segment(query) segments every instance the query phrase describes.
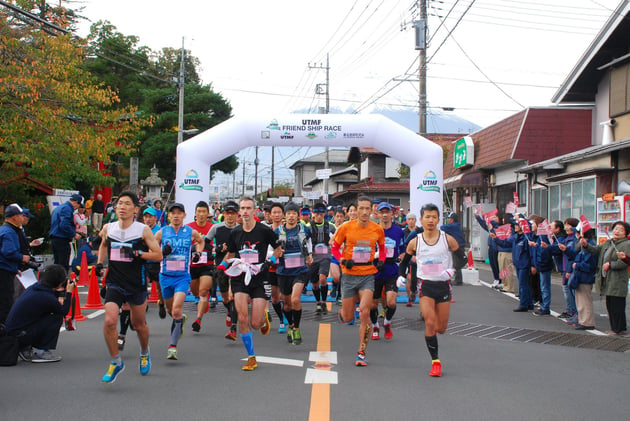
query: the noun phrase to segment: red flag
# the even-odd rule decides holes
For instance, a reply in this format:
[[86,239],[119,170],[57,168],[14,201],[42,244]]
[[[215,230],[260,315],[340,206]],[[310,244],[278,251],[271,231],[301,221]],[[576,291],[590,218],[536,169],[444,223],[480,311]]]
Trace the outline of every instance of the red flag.
[[522,230],[524,234],[532,233],[528,222],[526,219],[520,219],[518,222],[518,223]]
[[498,214],[498,208],[497,210],[496,208],[491,211],[487,212],[482,215],[485,221],[487,226],[490,227],[492,226],[491,222],[491,218],[496,215]]
[[517,213],[518,209],[517,210],[517,205],[513,202],[509,202],[506,206],[506,213],[515,214]]
[[505,224],[494,229],[494,231],[496,235],[499,239],[504,240],[508,238],[511,234],[511,225],[509,224]]
[[519,199],[518,193],[517,192],[513,192],[513,201],[516,206],[518,206],[520,204]]
[[537,230],[537,235],[550,235],[552,232],[551,227],[548,221],[546,219],[538,225]]
[[591,225],[587,218],[583,215],[581,215],[580,218],[579,217],[582,227],[582,235],[593,227]]

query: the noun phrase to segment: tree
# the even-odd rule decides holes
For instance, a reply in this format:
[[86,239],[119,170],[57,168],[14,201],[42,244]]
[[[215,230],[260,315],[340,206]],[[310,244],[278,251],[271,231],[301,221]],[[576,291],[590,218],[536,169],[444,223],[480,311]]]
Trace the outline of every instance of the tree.
[[137,146],[137,135],[142,127],[150,123],[148,119],[139,116],[137,108],[121,104],[119,98],[113,90],[101,84],[82,67],[85,52],[83,42],[67,34],[54,36],[37,28],[16,21],[4,11],[0,9],[0,152],[0,178],[5,179],[26,172],[32,177],[58,188],[73,188],[81,182],[93,185],[109,184],[112,179],[101,174],[96,165],[98,161],[109,162],[113,155],[128,156]]

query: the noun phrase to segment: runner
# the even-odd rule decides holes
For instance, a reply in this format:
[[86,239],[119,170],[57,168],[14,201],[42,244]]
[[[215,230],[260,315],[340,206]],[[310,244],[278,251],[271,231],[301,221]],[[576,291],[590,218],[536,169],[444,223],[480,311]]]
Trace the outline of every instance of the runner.
[[[197,263],[191,263],[190,268],[191,281],[190,288],[194,296],[198,297],[199,301],[197,307],[197,315],[195,320],[192,324],[192,328],[193,332],[199,332],[201,328],[201,322],[204,314],[208,311],[209,305],[209,294],[212,287],[213,281],[212,275],[214,271],[214,260],[212,249],[212,244],[205,243],[204,248]],[[188,224],[186,224],[202,235],[207,235],[213,225],[209,220],[210,210],[208,205],[205,201],[201,201],[196,204],[195,211],[195,221]]]
[[451,279],[454,274],[452,252],[458,249],[458,243],[453,237],[439,230],[439,208],[433,204],[426,204],[421,209],[420,223],[425,231],[409,242],[406,253],[399,267],[399,274],[403,276],[412,257],[416,256],[417,264],[418,290],[420,298],[420,308],[425,321],[425,340],[432,359],[432,368],[429,375],[433,377],[441,377],[441,364],[438,354],[438,346],[437,333],[444,334],[448,324],[451,295]]
[[[237,203],[233,201],[226,201],[223,207],[223,222],[213,225],[206,237],[206,248],[209,248],[214,239],[216,257],[215,261],[220,262],[224,260],[230,235],[233,229],[238,225],[236,221],[239,208]],[[222,301],[227,313],[225,321],[227,327],[230,328],[225,337],[227,340],[236,341],[236,326],[238,317],[236,311],[230,285],[229,277],[222,270],[215,270],[213,277],[218,286],[221,293]]]
[[[268,227],[254,220],[255,203],[252,198],[245,197],[240,200],[239,209],[242,220],[242,225],[235,227],[230,234],[225,260],[216,267],[219,271],[228,269],[228,265],[236,263],[234,267],[230,267],[227,274],[231,276],[231,286],[238,315],[239,329],[240,335],[248,355],[247,363],[241,369],[245,371],[251,371],[257,368],[257,364],[254,349],[253,338],[250,325],[248,302],[251,298],[251,328],[260,330],[263,335],[267,335],[270,330],[270,325],[266,306],[267,302],[264,281],[267,275],[267,266],[266,257],[268,246],[271,245],[275,250],[270,263],[275,263],[281,251],[276,234]],[[238,260],[229,262],[236,256]]]
[[[186,215],[184,205],[180,203],[173,203],[168,210],[168,217],[170,224],[163,227],[156,235],[157,241],[161,243],[163,258],[159,276],[166,307],[172,318],[170,344],[167,350],[167,360],[178,360],[177,344],[180,338],[184,333],[184,327],[187,317],[183,312],[183,306],[191,281],[191,276],[189,271],[190,261],[195,262],[199,261],[204,245],[203,237],[196,230],[182,224]],[[193,243],[196,247],[196,251],[191,258]]]
[[[286,333],[288,322],[283,310],[283,302],[281,299],[280,289],[278,284],[277,269],[277,265],[271,265],[269,268],[268,277],[268,281],[271,286],[271,293],[272,305],[280,321],[279,322],[278,333]],[[274,230],[281,226],[284,218],[284,211],[283,206],[279,203],[272,203],[269,208],[271,223],[267,225],[270,226],[272,230]]]
[[[341,305],[340,280],[340,273],[339,262],[331,253],[331,259],[329,272],[328,276],[331,278],[333,286],[331,293],[331,297],[336,299],[336,305]],[[334,220],[335,227],[338,227],[345,222],[346,216],[343,208],[339,206],[336,210]],[[330,239],[329,245],[333,245],[332,244],[334,237]]]
[[104,262],[107,258],[109,262],[105,300],[104,337],[112,360],[106,373],[102,378],[102,383],[113,383],[120,372],[124,371],[124,363],[119,355],[116,326],[120,309],[125,301],[130,307],[131,322],[135,328],[140,344],[140,375],[147,375],[152,367],[149,349],[149,329],[146,323],[146,309],[147,289],[143,271],[144,262],[148,260],[159,260],[162,256],[159,245],[148,226],[134,221],[134,216],[138,209],[138,199],[135,193],[124,190],[120,195],[115,211],[118,221],[109,223],[102,228],[100,235],[102,240],[99,249],[96,270],[97,275],[101,277]]
[[379,248],[379,257],[383,250],[386,254],[385,264],[375,276],[374,298],[370,314],[370,318],[372,322],[372,340],[379,340],[378,305],[383,292],[386,300],[385,309],[385,314],[383,323],[385,339],[390,340],[394,336],[391,327],[391,321],[395,313],[398,288],[396,282],[398,275],[398,266],[397,261],[404,253],[404,234],[401,228],[397,225],[393,224],[393,208],[388,202],[381,202],[377,209],[379,213],[380,221],[380,226],[384,229],[385,235],[385,249]]
[[284,303],[284,313],[288,321],[287,340],[294,345],[301,345],[302,339],[300,325],[302,311],[301,300],[301,295],[307,279],[308,267],[313,261],[311,235],[310,229],[299,221],[299,208],[297,204],[289,202],[284,207],[286,223],[273,230],[279,239],[283,253],[280,259],[277,270],[278,282]]
[[[346,222],[337,230],[332,247],[332,253],[342,264],[342,308],[338,314],[340,322],[345,323],[352,321],[356,301],[359,300],[360,316],[359,339],[359,347],[355,362],[355,366],[367,366],[366,349],[370,334],[370,309],[372,305],[374,289],[374,275],[384,263],[386,255],[379,256],[376,268],[373,264],[376,246],[383,250],[385,246],[385,237],[383,228],[370,220],[371,207],[370,198],[361,195],[358,199],[358,220]],[[343,245],[343,255],[340,249]]]
[[[161,319],[166,318],[166,310],[162,296],[161,288],[159,283],[160,261],[150,261],[150,260],[145,263],[145,271],[147,279],[152,283],[152,288],[157,288],[158,302],[158,314]],[[143,221],[145,225],[148,225],[154,235],[160,230],[157,220],[158,213],[157,210],[151,207],[147,207],[143,212]]]
[[313,213],[311,225],[313,248],[313,262],[308,269],[307,280],[312,283],[313,293],[316,300],[316,314],[328,313],[326,302],[328,294],[328,275],[330,270],[331,256],[329,244],[334,235],[336,228],[332,223],[324,219],[326,208],[324,204],[320,202],[315,204],[312,211]]

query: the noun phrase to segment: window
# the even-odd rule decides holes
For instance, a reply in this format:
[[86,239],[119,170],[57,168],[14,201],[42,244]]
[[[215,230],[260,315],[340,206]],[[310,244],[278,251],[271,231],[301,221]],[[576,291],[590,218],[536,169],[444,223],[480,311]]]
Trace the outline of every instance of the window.
[[630,64],[627,64],[620,67],[612,69],[610,75],[610,117],[615,117],[626,113],[630,111],[630,69]]
[[522,181],[518,181],[517,190],[518,195],[519,199],[519,206],[527,206],[527,190],[528,186],[527,184],[527,180],[520,180]]
[[[550,186],[549,195],[549,202],[550,206],[549,213],[549,220],[564,220],[569,217],[579,218],[582,214],[590,220],[596,220],[596,213],[595,178],[587,179],[564,183],[559,185]],[[538,209],[537,205],[538,201],[535,204],[535,209]],[[544,191],[544,189],[539,190]]]
[[533,202],[532,210],[534,214],[538,215],[542,217],[546,218],[548,214],[548,189],[543,188],[539,189],[532,190]]

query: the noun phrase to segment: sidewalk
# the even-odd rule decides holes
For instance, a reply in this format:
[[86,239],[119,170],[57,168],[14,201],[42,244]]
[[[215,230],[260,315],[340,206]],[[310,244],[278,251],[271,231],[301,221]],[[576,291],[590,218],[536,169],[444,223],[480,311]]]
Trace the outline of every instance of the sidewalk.
[[[593,311],[595,315],[595,322],[596,328],[602,332],[606,332],[610,329],[604,296],[600,296],[596,291],[594,286],[593,291]],[[551,289],[551,308],[552,312],[561,313],[565,310],[565,306],[564,297],[561,286],[561,277],[559,273],[553,271],[551,279],[552,288]],[[494,281],[490,265],[483,262],[475,261],[474,264],[479,271],[480,280],[491,285]],[[626,299],[626,318],[630,311],[630,299]],[[507,296],[507,294],[501,293],[501,295]]]

